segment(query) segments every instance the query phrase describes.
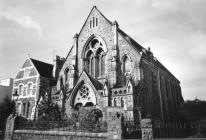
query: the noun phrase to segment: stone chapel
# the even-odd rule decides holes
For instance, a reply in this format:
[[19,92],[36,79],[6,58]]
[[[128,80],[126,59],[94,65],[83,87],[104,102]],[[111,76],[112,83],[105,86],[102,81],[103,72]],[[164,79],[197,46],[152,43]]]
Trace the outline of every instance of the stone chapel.
[[126,119],[138,119],[150,116],[151,118],[165,120],[177,119],[180,112],[180,107],[184,100],[183,99],[179,80],[153,56],[150,48],[146,49],[138,43],[121,29],[120,29],[117,21],[111,21],[108,19],[94,6],[91,10],[79,33],[74,35],[73,40],[73,44],[68,54],[64,60],[58,56],[55,57],[53,67],[53,76],[56,81],[56,85],[52,87],[52,100],[57,103],[66,114],[69,114],[71,110],[75,109],[77,110],[82,107],[92,107],[101,110],[104,116],[106,115],[106,108],[110,107],[122,113]]

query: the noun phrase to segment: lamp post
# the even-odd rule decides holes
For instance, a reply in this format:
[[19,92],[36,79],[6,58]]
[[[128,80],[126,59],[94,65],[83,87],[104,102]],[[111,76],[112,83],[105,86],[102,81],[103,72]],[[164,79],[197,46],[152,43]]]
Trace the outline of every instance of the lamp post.
[[[16,108],[16,104],[18,100],[19,96],[19,95],[16,90],[15,93],[13,95],[13,100],[15,103],[15,107],[13,111],[13,115],[17,115]],[[16,101],[15,99],[16,97]]]

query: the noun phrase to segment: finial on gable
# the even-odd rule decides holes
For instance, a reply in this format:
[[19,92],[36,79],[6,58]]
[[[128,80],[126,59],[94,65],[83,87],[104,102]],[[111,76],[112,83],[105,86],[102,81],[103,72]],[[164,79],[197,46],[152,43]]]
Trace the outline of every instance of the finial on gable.
[[97,8],[96,4],[95,6],[94,4],[93,8]]
[[76,33],[73,38],[78,38],[78,33]]
[[31,54],[27,53],[26,58],[29,59],[30,59],[30,55]]
[[148,49],[149,53],[151,50],[151,48],[149,46]]
[[112,24],[117,26],[118,27],[119,26],[117,21],[115,20]]

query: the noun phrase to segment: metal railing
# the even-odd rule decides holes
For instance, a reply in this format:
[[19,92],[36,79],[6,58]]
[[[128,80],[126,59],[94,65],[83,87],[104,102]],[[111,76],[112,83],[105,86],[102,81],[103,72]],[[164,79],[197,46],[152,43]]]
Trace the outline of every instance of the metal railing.
[[153,121],[153,132],[154,138],[185,138],[193,135],[197,133],[198,124],[196,123],[180,122],[169,122],[157,121]]
[[141,138],[141,127],[139,122],[135,122],[134,120],[124,120],[123,123],[122,128],[123,126],[123,138],[126,139],[137,139]]
[[24,121],[19,121],[16,125],[16,129],[19,130],[35,130],[54,131],[62,131],[85,132],[106,132],[107,130],[107,123],[104,121],[100,121],[93,123],[95,122],[86,121],[88,122],[81,122],[63,121],[36,121],[26,120]]
[[6,125],[6,118],[2,112],[0,112],[0,140],[2,138],[3,139]]

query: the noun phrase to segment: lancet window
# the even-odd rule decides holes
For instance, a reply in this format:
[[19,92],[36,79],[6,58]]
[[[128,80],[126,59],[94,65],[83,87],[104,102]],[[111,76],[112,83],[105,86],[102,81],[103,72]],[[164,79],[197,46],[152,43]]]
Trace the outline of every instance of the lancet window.
[[124,56],[123,59],[123,72],[126,76],[129,72],[130,74],[131,66],[130,61],[128,56]]

